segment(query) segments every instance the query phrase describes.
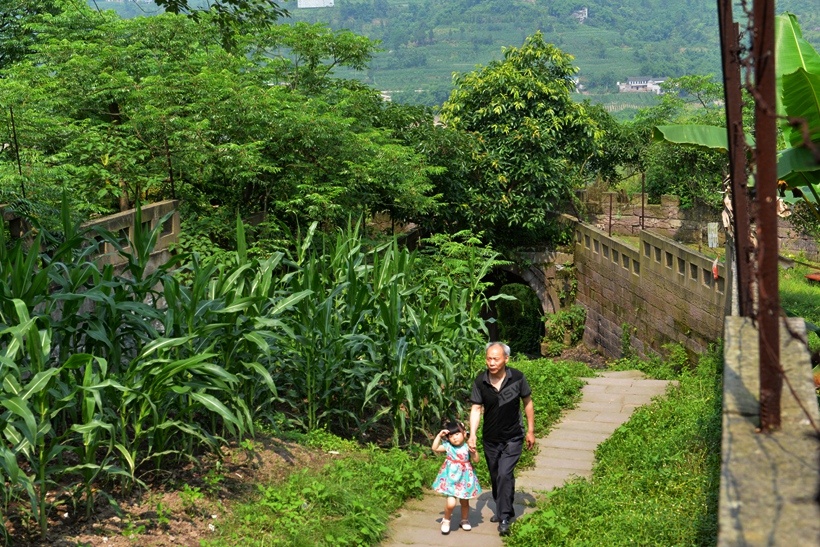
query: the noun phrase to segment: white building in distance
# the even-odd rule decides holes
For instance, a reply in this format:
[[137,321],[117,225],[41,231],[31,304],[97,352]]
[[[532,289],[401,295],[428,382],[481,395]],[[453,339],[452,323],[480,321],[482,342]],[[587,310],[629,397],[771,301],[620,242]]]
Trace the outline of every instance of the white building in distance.
[[660,85],[665,79],[661,79],[646,77],[635,77],[633,78],[628,78],[626,82],[617,82],[619,92],[648,92],[657,94],[661,94],[662,92]]
[[298,0],[297,4],[297,8],[311,8],[334,7],[334,0]]

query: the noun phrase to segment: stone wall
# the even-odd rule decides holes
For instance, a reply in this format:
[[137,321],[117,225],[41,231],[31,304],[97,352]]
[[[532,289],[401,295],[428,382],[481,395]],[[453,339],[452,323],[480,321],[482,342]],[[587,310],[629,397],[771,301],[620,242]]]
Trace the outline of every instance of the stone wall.
[[[706,207],[681,208],[679,198],[672,196],[662,196],[660,204],[647,204],[643,195],[637,194],[629,198],[617,192],[604,192],[594,199],[588,195],[580,195],[587,208],[586,222],[607,233],[627,235],[636,235],[643,228],[681,242],[707,244],[707,225],[711,222],[718,222],[719,245],[724,245],[725,235],[720,214]],[[780,218],[778,226],[778,243],[781,254],[802,255],[809,260],[820,261],[820,246],[816,240],[796,230],[787,219]]]
[[[178,240],[180,232],[180,217],[177,209],[178,201],[172,200],[166,200],[141,207],[141,223],[144,230],[153,230],[167,214],[172,213],[164,222],[158,237],[147,269],[150,271],[167,262],[171,257],[169,246]],[[97,226],[115,234],[119,234],[123,240],[133,241],[136,219],[136,210],[132,209],[88,222],[83,227]],[[97,260],[100,265],[112,264],[115,268],[125,264],[126,260],[118,254],[110,243],[101,241],[101,255]],[[126,252],[133,252],[129,247],[125,247]]]
[[727,317],[725,328],[721,474],[718,546],[723,547],[769,545],[786,546],[820,545],[820,479],[819,475],[820,441],[817,431],[820,419],[805,339],[805,322],[801,319],[790,319],[780,329],[780,359],[785,378],[781,399],[781,429],[771,433],[759,433],[759,366],[758,333],[750,318]]
[[662,352],[662,346],[668,343],[681,343],[689,352],[698,354],[705,351],[710,343],[721,337],[725,312],[727,287],[724,264],[717,263],[717,276],[713,276],[713,261],[667,238],[644,231],[640,233],[639,250],[606,235],[601,229],[578,222],[576,229],[575,260],[578,282],[577,301],[587,309],[584,344],[598,348],[611,357],[621,357],[623,325],[628,325],[631,330],[630,345],[641,356]]

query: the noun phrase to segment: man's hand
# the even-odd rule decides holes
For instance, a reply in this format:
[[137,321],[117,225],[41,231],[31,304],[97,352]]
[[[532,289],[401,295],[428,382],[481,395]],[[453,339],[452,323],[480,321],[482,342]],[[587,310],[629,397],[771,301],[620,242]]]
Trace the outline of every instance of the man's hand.
[[470,421],[470,435],[468,439],[468,447],[471,453],[476,453],[476,448],[477,434],[483,406],[475,403],[471,406]]
[[536,441],[534,433],[530,431],[527,431],[525,439],[526,443],[526,447],[529,451],[530,450],[534,447]]
[[527,397],[523,398],[524,406],[524,411],[527,422],[526,445],[528,450],[532,449],[535,444],[535,438],[534,431],[535,427],[534,406],[531,396]]

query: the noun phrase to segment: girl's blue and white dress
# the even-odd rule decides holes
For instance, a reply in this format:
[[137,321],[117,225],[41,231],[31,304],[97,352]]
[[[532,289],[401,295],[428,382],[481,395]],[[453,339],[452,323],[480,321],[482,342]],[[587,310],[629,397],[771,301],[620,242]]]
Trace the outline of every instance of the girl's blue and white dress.
[[470,452],[466,442],[457,447],[445,441],[442,445],[446,448],[446,458],[432,486],[433,490],[439,493],[461,499],[470,499],[477,498],[482,491],[470,461]]

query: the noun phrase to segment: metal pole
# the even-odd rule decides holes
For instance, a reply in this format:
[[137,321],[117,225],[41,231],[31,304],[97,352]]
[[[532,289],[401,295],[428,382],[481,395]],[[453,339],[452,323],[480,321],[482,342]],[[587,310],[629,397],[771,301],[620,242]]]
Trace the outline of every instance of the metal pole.
[[732,0],[717,0],[719,21],[727,123],[727,131],[730,172],[732,210],[737,282],[737,288],[739,312],[741,316],[752,317],[754,313],[752,291],[753,287],[750,206],[748,187],[747,152],[743,128],[742,111],[743,101],[741,91],[740,50],[738,24],[733,21]]
[[15,121],[13,110],[13,106],[9,106],[10,118],[14,143],[15,155],[18,168],[18,172],[21,177],[21,183],[20,181],[22,198],[26,200],[26,195],[24,181],[22,178],[22,170],[20,157],[19,152],[19,147]]
[[609,209],[608,230],[608,234],[611,238],[612,232],[612,215],[613,199],[613,195],[611,192],[609,195]]
[[174,177],[169,145],[167,135],[166,133],[164,136],[164,141],[168,173],[170,183],[172,199],[176,199]]
[[753,45],[752,50],[755,73],[755,114],[756,160],[758,299],[758,325],[760,365],[760,429],[765,432],[777,429],[781,426],[780,402],[783,380],[780,367],[778,270],[776,133],[777,135],[774,36],[774,0],[755,0],[753,8]]
[[645,220],[645,203],[646,199],[645,190],[645,178],[646,180],[645,172],[641,172],[641,198],[642,196],[641,211],[640,226],[642,230],[645,229],[644,218]]

